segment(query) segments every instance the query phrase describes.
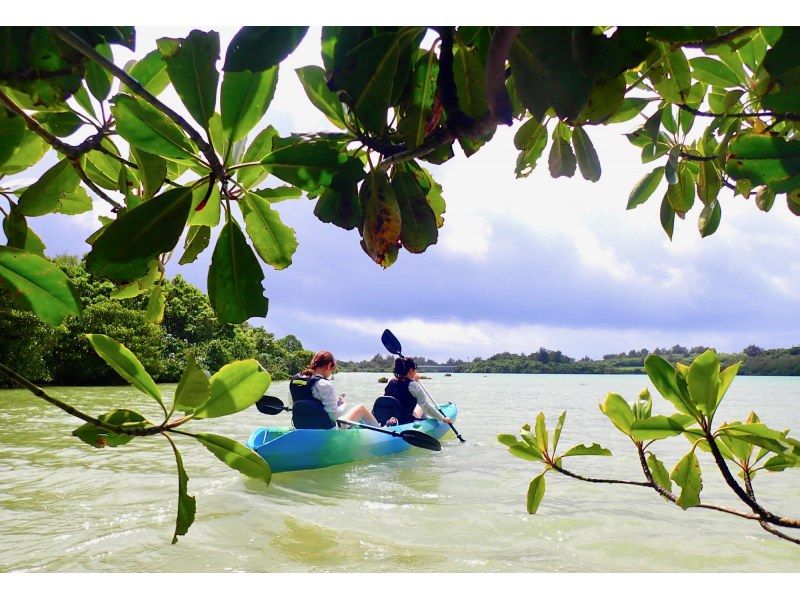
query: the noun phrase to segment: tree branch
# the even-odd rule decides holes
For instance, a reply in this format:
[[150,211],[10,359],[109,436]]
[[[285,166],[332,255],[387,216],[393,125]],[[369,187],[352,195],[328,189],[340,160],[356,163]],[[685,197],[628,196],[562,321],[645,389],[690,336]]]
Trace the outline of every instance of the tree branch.
[[[774,528],[762,520],[758,520],[760,525],[767,532],[787,541],[800,545],[800,539],[789,536]],[[748,495],[755,501],[756,499],[752,485],[752,478],[748,469],[744,469],[744,474],[745,488]]]
[[579,475],[564,469],[553,463],[548,464],[555,470],[569,477],[583,481],[595,483],[621,484],[645,487],[652,487],[652,484],[648,482],[639,482],[623,480],[590,478]]
[[90,179],[80,163],[80,159],[71,159],[71,163],[81,179],[90,189],[102,199],[111,205],[112,205],[112,211],[117,212],[125,207],[124,206],[111,198]]
[[750,33],[759,28],[756,26],[744,26],[735,29],[725,34],[710,40],[680,44],[681,47],[688,48],[704,49],[723,44],[733,40],[743,35]]
[[716,118],[740,118],[763,117],[771,117],[782,120],[800,121],[800,114],[796,113],[779,113],[771,111],[746,112],[732,113],[717,113],[699,110],[688,105],[681,103],[676,105],[681,109],[697,116]]
[[195,143],[206,158],[215,178],[220,179],[225,178],[225,170],[214,150],[208,142],[182,117],[142,87],[140,83],[119,67],[101,55],[83,40],[64,27],[47,27],[51,32],[62,41],[93,61],[123,82],[136,94],[166,115],[182,128]]
[[678,155],[691,161],[702,162],[712,162],[717,160],[720,156],[702,156],[689,153],[690,152],[682,151]]
[[486,93],[488,103],[493,120],[498,124],[513,125],[513,108],[505,85],[506,77],[506,62],[511,46],[521,27],[497,27],[491,39],[488,52],[486,68]]

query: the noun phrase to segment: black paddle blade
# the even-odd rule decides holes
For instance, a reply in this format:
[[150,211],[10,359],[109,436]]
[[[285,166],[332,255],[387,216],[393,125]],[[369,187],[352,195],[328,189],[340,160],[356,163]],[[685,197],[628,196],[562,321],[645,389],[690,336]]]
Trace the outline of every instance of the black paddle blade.
[[441,451],[441,443],[435,438],[417,430],[405,430],[400,432],[400,436],[403,440],[412,445],[417,447],[435,451]]
[[402,355],[402,348],[400,342],[390,330],[386,329],[381,336],[381,340],[385,348],[391,353],[397,355]]
[[265,395],[255,403],[258,410],[263,413],[269,415],[276,415],[285,410],[290,410],[285,407],[283,403],[279,398]]

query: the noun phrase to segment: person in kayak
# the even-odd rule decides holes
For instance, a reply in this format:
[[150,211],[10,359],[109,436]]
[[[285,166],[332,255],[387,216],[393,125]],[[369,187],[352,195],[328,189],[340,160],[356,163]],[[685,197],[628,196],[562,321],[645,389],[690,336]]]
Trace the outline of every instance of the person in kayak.
[[394,378],[390,380],[385,389],[384,394],[396,398],[400,404],[400,414],[399,418],[392,417],[387,421],[387,425],[400,425],[412,422],[424,415],[451,425],[452,420],[439,413],[432,401],[428,399],[421,385],[418,381],[417,364],[412,358],[404,357],[395,359],[394,371]]
[[312,400],[320,402],[334,423],[339,418],[375,426],[381,426],[365,405],[359,404],[349,409],[343,394],[337,396],[333,384],[329,379],[337,365],[333,355],[329,351],[320,351],[314,355],[310,363],[306,369],[292,377],[289,386],[291,398],[293,402],[301,400]]

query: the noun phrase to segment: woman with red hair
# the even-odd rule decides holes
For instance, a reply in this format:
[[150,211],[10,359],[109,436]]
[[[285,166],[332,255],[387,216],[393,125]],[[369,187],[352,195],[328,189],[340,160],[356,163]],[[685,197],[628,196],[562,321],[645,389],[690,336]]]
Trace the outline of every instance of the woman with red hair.
[[337,365],[333,355],[327,351],[320,351],[314,355],[309,365],[306,369],[292,377],[289,385],[291,397],[293,402],[301,400],[313,400],[322,404],[332,421],[343,419],[375,426],[381,426],[365,405],[359,404],[349,409],[344,398],[344,394],[337,396],[333,384],[329,379]]

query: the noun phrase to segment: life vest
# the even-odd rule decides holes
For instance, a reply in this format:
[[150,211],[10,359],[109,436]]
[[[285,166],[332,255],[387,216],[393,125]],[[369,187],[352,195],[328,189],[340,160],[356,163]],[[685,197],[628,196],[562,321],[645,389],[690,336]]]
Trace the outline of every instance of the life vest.
[[416,398],[410,393],[409,389],[410,379],[406,378],[399,379],[394,377],[386,386],[384,394],[395,398],[399,401],[401,410],[399,420],[399,424],[406,424],[415,421],[413,414],[414,410],[418,404]]
[[313,395],[312,391],[314,387],[323,377],[318,375],[306,376],[297,374],[291,378],[289,385],[290,393],[293,403],[302,400],[311,400],[325,406],[318,398]]

